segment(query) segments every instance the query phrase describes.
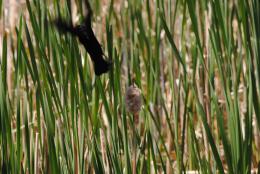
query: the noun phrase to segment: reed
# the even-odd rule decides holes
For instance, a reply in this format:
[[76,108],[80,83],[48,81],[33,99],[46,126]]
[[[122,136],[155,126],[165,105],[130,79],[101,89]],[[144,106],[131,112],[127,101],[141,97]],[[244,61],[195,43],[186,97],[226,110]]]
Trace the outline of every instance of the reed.
[[[34,0],[26,0],[25,8],[15,25],[8,33],[1,30],[0,80],[0,164],[2,173],[184,173],[231,173],[235,174],[256,173],[260,165],[260,141],[259,137],[260,119],[260,8],[260,0],[197,0],[124,0],[102,0],[90,1],[93,11],[92,28],[101,44],[105,54],[113,63],[110,71],[100,76],[95,75],[90,57],[78,40],[70,35],[60,34],[50,22],[60,15],[65,19],[74,16],[73,22],[79,23],[83,20],[84,8],[82,0],[72,1],[56,0],[52,1]],[[135,117],[138,122],[138,127],[128,109],[125,97],[128,87],[133,84],[139,88],[142,100],[142,106]],[[4,9],[6,1],[0,0],[0,18],[8,20]]]

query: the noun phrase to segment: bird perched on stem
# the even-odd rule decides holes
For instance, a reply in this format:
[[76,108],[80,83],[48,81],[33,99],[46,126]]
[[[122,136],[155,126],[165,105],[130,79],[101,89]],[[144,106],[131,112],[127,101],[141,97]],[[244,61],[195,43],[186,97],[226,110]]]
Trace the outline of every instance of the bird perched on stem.
[[63,33],[69,33],[78,38],[81,44],[83,44],[91,59],[94,65],[94,70],[96,75],[100,75],[107,72],[110,68],[111,64],[111,62],[106,61],[104,58],[105,56],[102,50],[101,46],[96,37],[93,31],[91,26],[92,10],[88,1],[89,0],[86,0],[86,7],[88,12],[84,19],[82,24],[75,26],[73,26],[72,22],[67,22],[60,17],[53,21],[54,24],[59,31]]

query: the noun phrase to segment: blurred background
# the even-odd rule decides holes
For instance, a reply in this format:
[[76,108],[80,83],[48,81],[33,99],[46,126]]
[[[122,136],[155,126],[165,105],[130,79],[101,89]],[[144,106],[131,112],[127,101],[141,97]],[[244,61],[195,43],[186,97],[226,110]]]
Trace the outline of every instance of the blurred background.
[[100,77],[95,76],[91,61],[83,46],[72,35],[59,33],[50,21],[60,16],[76,25],[81,23],[86,12],[83,0],[0,0],[0,146],[0,164],[2,173],[167,173],[258,173],[260,166],[260,44],[260,1],[254,0],[89,0],[93,11],[92,27],[108,59],[112,60],[113,64],[110,72]]

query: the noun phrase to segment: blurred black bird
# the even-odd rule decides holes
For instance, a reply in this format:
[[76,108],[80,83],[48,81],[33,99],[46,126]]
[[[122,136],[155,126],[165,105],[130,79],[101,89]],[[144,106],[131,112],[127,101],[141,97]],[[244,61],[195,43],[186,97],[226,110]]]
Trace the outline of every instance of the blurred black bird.
[[105,56],[102,50],[101,46],[96,37],[93,31],[91,26],[92,10],[88,1],[88,0],[86,2],[86,7],[88,11],[88,12],[84,19],[82,24],[75,26],[73,26],[72,22],[69,23],[64,20],[60,17],[53,21],[58,30],[63,33],[69,33],[78,38],[81,44],[83,44],[91,59],[94,65],[94,70],[96,75],[100,75],[107,72],[110,68],[111,64],[111,62],[106,61],[104,58]]

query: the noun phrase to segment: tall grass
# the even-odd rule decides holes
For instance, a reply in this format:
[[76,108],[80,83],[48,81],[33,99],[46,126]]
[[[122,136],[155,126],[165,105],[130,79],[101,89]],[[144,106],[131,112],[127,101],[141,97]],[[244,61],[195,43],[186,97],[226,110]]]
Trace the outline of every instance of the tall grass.
[[[77,40],[69,35],[62,35],[48,22],[60,15],[69,20],[73,10],[70,1],[56,1],[26,0],[26,11],[22,14],[13,32],[2,35],[2,50],[0,62],[0,153],[1,173],[180,173],[195,170],[201,173],[250,173],[260,165],[259,143],[260,113],[260,15],[260,4],[258,0],[247,1],[243,0],[214,0],[198,1],[192,0],[90,1],[94,11],[93,29],[101,42],[108,58],[114,62],[110,72],[100,77],[94,75],[91,61],[87,53]],[[142,92],[143,105],[139,117],[139,125],[135,123],[131,114],[126,111],[125,94],[126,88],[132,84],[136,84]],[[75,4],[78,10],[77,14],[80,21],[84,12],[83,0],[77,0]],[[12,63],[12,72],[7,70],[7,62]]]

